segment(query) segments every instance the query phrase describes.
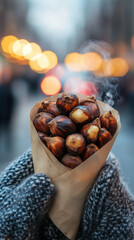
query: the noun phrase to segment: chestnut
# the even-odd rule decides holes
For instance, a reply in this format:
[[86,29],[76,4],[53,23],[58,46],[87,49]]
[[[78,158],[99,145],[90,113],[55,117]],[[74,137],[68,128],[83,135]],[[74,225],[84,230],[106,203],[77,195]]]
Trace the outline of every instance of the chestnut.
[[80,132],[82,133],[80,134],[84,134],[82,135],[86,138],[87,142],[91,143],[95,143],[97,140],[99,132],[100,129],[98,125],[90,123],[87,124],[82,127],[82,128]]
[[83,161],[87,159],[88,158],[97,151],[100,149],[93,143],[92,143],[88,145],[87,146],[85,152],[83,154],[83,159],[82,157]]
[[113,136],[117,128],[117,123],[116,119],[113,115],[111,111],[104,113],[100,118],[101,123],[102,127],[106,128]]
[[76,107],[71,111],[69,115],[70,119],[72,119],[75,123],[80,125],[86,123],[88,120],[90,123],[91,119],[91,114],[86,106],[78,106]]
[[93,124],[97,125],[100,129],[101,127],[101,125],[100,118],[97,118],[93,120],[92,123]]
[[96,98],[93,96],[89,97],[87,97],[87,98],[82,100],[80,103],[80,105],[84,105],[85,106],[89,109],[91,116],[91,120],[93,120],[98,117],[100,116],[100,110],[97,103]]
[[45,144],[45,142],[44,138],[48,136],[42,132],[38,132],[40,131],[36,132],[38,133],[38,135],[43,143]]
[[48,135],[50,133],[49,129],[48,124],[53,118],[53,116],[51,114],[42,112],[43,113],[38,113],[35,118],[33,122],[34,125],[37,131],[42,132]]
[[59,109],[58,111],[56,104],[56,101],[44,100],[40,105],[39,110],[38,108],[38,112],[46,112],[51,114],[56,117],[56,116],[60,115]]
[[64,155],[66,150],[65,147],[65,141],[62,137],[56,136],[54,137],[44,137],[44,142],[45,140],[46,145],[51,152],[52,152],[55,157],[59,159]]
[[52,135],[57,136],[65,137],[70,134],[75,132],[76,128],[76,127],[72,120],[67,117],[63,115],[58,115],[60,116],[55,117],[53,120],[48,123],[49,129],[50,127],[50,131]]
[[78,97],[74,94],[62,94],[62,96],[58,98],[57,99],[56,105],[61,114],[66,115],[68,115],[71,111],[72,109],[78,105],[79,105],[79,101]]
[[103,128],[101,128],[98,139],[98,143],[101,148],[103,146],[112,139],[112,135],[111,134],[107,129]]
[[66,145],[68,153],[72,154],[73,155],[81,155],[85,149],[85,145],[86,146],[84,137],[80,134],[74,133],[76,134],[73,134],[69,135],[66,139]]
[[66,156],[65,154],[61,160],[61,163],[68,167],[72,169],[76,167],[80,164],[82,163],[82,161],[80,157],[79,156],[75,156],[68,154],[66,154]]

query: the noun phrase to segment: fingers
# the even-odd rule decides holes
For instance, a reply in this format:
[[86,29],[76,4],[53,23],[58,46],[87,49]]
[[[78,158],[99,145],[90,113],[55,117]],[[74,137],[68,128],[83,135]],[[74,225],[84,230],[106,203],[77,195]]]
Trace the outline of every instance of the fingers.
[[11,164],[3,173],[0,178],[0,189],[4,188],[2,187],[7,187],[15,184],[16,185],[17,185],[25,178],[34,172],[33,166],[32,155],[31,150],[29,150],[26,152],[16,160],[12,163]]
[[9,237],[9,236],[13,237],[11,239],[17,240],[22,239],[20,240],[26,239],[30,236],[29,240],[33,238],[32,234],[37,234],[39,228],[39,224],[46,214],[52,203],[55,195],[55,190],[54,186],[51,182],[51,181],[46,175],[42,174],[37,174],[39,175],[34,175],[30,177],[26,180],[20,185],[12,192],[10,193],[7,199],[4,203],[4,209],[0,216],[4,216],[4,218],[2,224],[0,222],[0,229],[2,229],[3,236]]

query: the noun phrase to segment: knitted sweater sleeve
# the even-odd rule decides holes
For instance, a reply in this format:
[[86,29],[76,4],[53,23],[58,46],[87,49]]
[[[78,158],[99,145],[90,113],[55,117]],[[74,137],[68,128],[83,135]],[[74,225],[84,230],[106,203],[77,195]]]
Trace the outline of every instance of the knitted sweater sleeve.
[[118,163],[112,153],[110,155],[106,163],[102,169],[92,189],[87,198],[84,211],[82,220],[78,235],[78,239],[103,240],[134,240],[134,199],[127,189],[127,188],[120,177]]

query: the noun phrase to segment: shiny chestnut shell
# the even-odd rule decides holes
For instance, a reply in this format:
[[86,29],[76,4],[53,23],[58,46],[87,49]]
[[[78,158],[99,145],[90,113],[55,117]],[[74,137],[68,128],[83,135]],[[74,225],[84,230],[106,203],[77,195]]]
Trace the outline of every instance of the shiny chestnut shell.
[[45,144],[46,143],[44,139],[45,137],[49,137],[47,135],[42,132],[38,132],[40,131],[36,132],[38,133],[38,135],[43,143]]
[[53,118],[53,116],[51,114],[42,112],[43,113],[38,113],[35,118],[33,122],[34,125],[37,131],[42,132],[48,135],[50,133],[49,129],[48,124]]
[[56,136],[54,137],[45,137],[44,140],[48,149],[52,152],[55,157],[59,159],[64,155],[66,151],[65,146],[65,141],[62,137]]
[[112,139],[112,135],[111,134],[107,129],[103,128],[102,127],[99,133],[98,142],[98,143],[100,147],[102,147],[108,142]]
[[71,111],[69,115],[70,119],[72,119],[76,124],[81,125],[87,122],[88,120],[90,123],[91,119],[91,115],[87,107],[85,106],[78,106],[76,107]]
[[75,156],[68,154],[66,154],[66,156],[65,154],[61,160],[61,163],[68,167],[72,169],[76,167],[80,164],[82,163],[82,161],[80,157],[79,156]]
[[70,134],[75,132],[76,128],[76,127],[73,121],[66,116],[62,115],[58,115],[60,116],[55,117],[53,120],[48,123],[49,128],[52,135],[57,136],[65,137]]
[[57,97],[56,105],[61,114],[66,115],[68,115],[74,107],[75,107],[79,104],[79,100],[77,96],[74,94],[62,94],[62,96],[58,98]]
[[85,124],[82,128],[80,132],[81,132],[86,139],[88,143],[95,143],[97,140],[100,129],[98,125],[96,124],[90,123],[86,123],[88,124]]
[[88,145],[87,144],[85,151],[84,151],[82,159],[85,160],[88,158],[97,151],[100,149],[93,143],[92,143]]
[[77,133],[69,135],[66,139],[66,146],[68,153],[72,154],[73,155],[81,155],[85,149],[86,146],[84,137],[80,134]]
[[91,116],[91,121],[100,116],[100,110],[95,97],[93,96],[91,97],[87,97],[87,98],[82,100],[80,103],[80,105],[84,105],[85,106],[89,109]]
[[101,123],[102,127],[106,128],[113,136],[117,128],[117,123],[116,119],[113,115],[111,111],[104,113],[100,118]]
[[38,110],[38,112],[44,112],[49,113],[56,117],[56,116],[60,115],[60,113],[56,105],[56,101],[44,100],[40,105],[40,106]]

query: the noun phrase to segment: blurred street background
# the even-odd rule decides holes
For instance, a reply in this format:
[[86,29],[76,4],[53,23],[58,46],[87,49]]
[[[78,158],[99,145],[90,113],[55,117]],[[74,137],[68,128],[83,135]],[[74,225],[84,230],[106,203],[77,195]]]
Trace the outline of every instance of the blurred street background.
[[61,91],[68,92],[77,92],[89,95],[94,94],[99,99],[109,104],[118,110],[120,114],[122,126],[112,150],[119,160],[122,175],[132,193],[134,194],[134,13],[134,1],[132,0],[113,0],[109,1],[105,0],[61,0],[50,1],[44,0],[1,0],[0,3],[0,173],[15,159],[27,149],[30,147],[30,135],[29,116],[30,110],[34,104],[49,95],[54,95]]

